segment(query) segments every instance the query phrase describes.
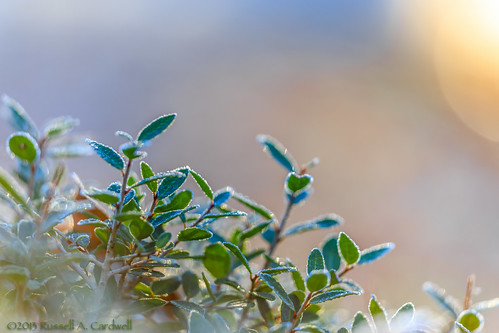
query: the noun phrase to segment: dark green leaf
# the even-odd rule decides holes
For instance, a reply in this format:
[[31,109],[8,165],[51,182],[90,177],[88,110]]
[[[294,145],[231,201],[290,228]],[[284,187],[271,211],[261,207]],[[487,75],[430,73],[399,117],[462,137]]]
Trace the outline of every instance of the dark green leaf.
[[341,258],[339,254],[338,247],[338,239],[336,235],[325,242],[322,248],[322,252],[324,257],[326,268],[329,270],[333,270],[337,271],[341,264]]
[[151,140],[163,132],[172,124],[176,117],[176,114],[172,114],[164,115],[157,118],[151,122],[141,130],[138,136],[137,140],[144,142]]
[[157,238],[156,243],[157,248],[161,248],[159,249],[165,248],[169,241],[171,240],[172,234],[168,232],[163,232],[165,233],[161,233],[159,237]]
[[343,223],[343,219],[339,216],[335,214],[325,214],[327,215],[322,215],[314,219],[301,224],[294,225],[285,231],[283,234],[284,237],[312,230],[330,228],[335,227]]
[[211,188],[204,178],[199,175],[198,173],[191,169],[190,168],[190,173],[200,188],[205,194],[207,197],[213,201],[214,198],[212,189]]
[[286,191],[289,193],[297,193],[308,187],[312,184],[313,180],[313,177],[307,174],[301,175],[299,175],[294,172],[290,172],[287,177],[285,182],[286,184]]
[[124,170],[124,160],[114,149],[110,147],[95,141],[88,139],[86,141],[97,154],[109,164],[115,168],[119,170]]
[[229,249],[236,257],[245,267],[251,276],[252,272],[247,259],[241,251],[237,246],[229,242],[224,242],[223,245]]
[[314,248],[310,253],[308,257],[307,264],[307,272],[309,275],[312,271],[317,270],[324,270],[325,268],[324,259],[322,254],[320,250],[316,248]]
[[343,327],[341,328],[336,332],[339,333],[349,333],[349,330],[347,328]]
[[390,243],[385,243],[363,250],[360,254],[361,256],[358,262],[359,265],[370,263],[379,259],[394,249],[395,245],[396,244]]
[[360,293],[358,292],[353,291],[337,290],[332,290],[330,291],[324,292],[312,298],[310,302],[312,304],[317,304],[336,299],[352,295],[360,295]]
[[35,139],[29,134],[25,132],[17,132],[9,136],[8,141],[8,147],[11,154],[26,162],[31,163],[38,159],[40,155],[40,149]]
[[174,300],[176,301],[171,301],[171,305],[172,304],[181,309],[190,312],[192,311],[202,313],[204,314],[204,309],[197,304],[192,302],[181,300]]
[[342,232],[339,234],[338,247],[339,251],[341,255],[345,261],[347,265],[352,265],[358,262],[360,256],[360,252],[359,248],[355,243],[349,236]]
[[194,241],[207,239],[211,238],[212,234],[210,231],[204,229],[193,227],[191,228],[187,228],[182,230],[178,233],[177,237],[179,241]]
[[149,223],[145,221],[138,220],[134,220],[130,223],[129,228],[130,232],[136,239],[140,240],[144,239],[148,237],[153,233],[154,229],[154,227]]
[[144,313],[149,312],[162,306],[166,304],[166,301],[156,298],[144,298],[133,302],[125,307],[121,314],[123,316],[128,316],[140,314]]
[[257,298],[256,300],[258,309],[260,314],[268,327],[272,327],[274,324],[274,317],[272,313],[272,309],[271,308],[266,300],[261,298]]
[[259,274],[260,278],[272,289],[283,302],[285,304],[291,308],[293,308],[293,304],[291,300],[286,292],[279,282],[270,275],[266,274],[262,273],[264,274]]
[[271,220],[274,218],[274,214],[269,210],[263,206],[255,202],[249,198],[248,197],[236,192],[234,192],[232,196],[232,198],[233,198],[240,202],[240,203],[253,210],[258,214],[265,218],[266,219]]
[[177,276],[173,276],[175,277],[170,277],[165,279],[157,280],[153,281],[151,285],[151,289],[154,294],[159,295],[167,294],[171,294],[176,291],[181,284],[181,278]]
[[456,299],[451,296],[446,294],[445,290],[441,288],[435,284],[430,282],[426,282],[423,286],[423,290],[440,306],[444,309],[450,312],[456,319],[460,312],[460,307]]
[[206,247],[204,251],[204,255],[203,264],[208,271],[216,278],[221,278],[225,277],[229,273],[231,266],[231,258],[225,247],[220,243],[215,243]]
[[264,222],[257,225],[242,232],[240,236],[241,241],[252,237],[258,234],[259,234],[269,226],[273,221],[268,221],[270,222]]
[[214,194],[214,198],[213,202],[215,207],[217,207],[225,203],[229,200],[233,193],[233,189],[229,187],[226,188],[226,189],[219,191]]
[[257,141],[263,146],[265,151],[269,153],[274,159],[286,169],[291,172],[298,170],[297,163],[291,155],[283,145],[275,139],[270,136],[261,134],[257,136]]
[[307,287],[307,289],[311,292],[315,292],[323,289],[329,285],[330,275],[329,277],[329,272],[325,270],[315,270],[317,271],[312,271],[308,276],[306,281]]
[[182,285],[184,292],[184,293],[188,298],[192,298],[196,296],[199,293],[200,289],[199,284],[199,280],[196,274],[195,274],[191,271],[187,271],[183,273],[182,278]]
[[164,174],[162,174],[163,178],[159,185],[157,193],[158,193],[158,200],[164,199],[172,194],[176,191],[182,186],[186,179],[186,175],[182,173],[175,171],[171,171]]
[[188,190],[183,190],[181,191],[180,191],[172,198],[168,204],[157,206],[154,211],[156,213],[162,213],[175,210],[181,210],[186,208],[192,200],[193,195],[192,191]]
[[210,297],[213,301],[216,301],[216,298],[212,290],[210,283],[206,277],[203,271],[202,273],[202,277],[206,287],[206,289]]

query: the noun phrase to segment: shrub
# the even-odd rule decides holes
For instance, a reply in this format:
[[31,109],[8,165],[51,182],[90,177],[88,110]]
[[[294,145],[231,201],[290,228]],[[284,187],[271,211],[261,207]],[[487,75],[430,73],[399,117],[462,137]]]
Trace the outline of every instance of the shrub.
[[[342,317],[340,312],[326,305],[344,297],[355,297],[363,293],[361,286],[346,277],[348,272],[375,261],[392,251],[395,244],[387,243],[361,250],[353,239],[343,232],[330,234],[321,247],[310,251],[306,268],[298,268],[288,259],[274,258],[274,251],[283,239],[318,229],[329,231],[340,226],[344,220],[336,214],[325,214],[299,224],[285,226],[294,207],[304,203],[312,194],[313,177],[309,173],[319,161],[315,159],[301,167],[278,141],[266,135],[256,137],[264,149],[287,173],[284,183],[285,207],[283,216],[279,219],[267,208],[229,187],[214,191],[200,173],[187,166],[157,174],[145,161],[145,148],[174,122],[176,114],[163,115],[144,127],[136,137],[121,131],[115,133],[125,140],[118,150],[96,141],[87,139],[88,146],[69,137],[68,133],[79,121],[66,117],[53,120],[40,131],[20,105],[8,97],[3,97],[7,118],[15,131],[7,140],[7,149],[16,163],[16,169],[11,174],[0,168],[0,194],[3,221],[0,225],[0,285],[2,318],[17,319],[16,325],[58,325],[70,320],[88,327],[90,322],[103,323],[112,319],[123,320],[133,318],[133,327],[142,331],[172,332],[176,331],[201,332],[428,332],[456,330],[463,332],[478,332],[484,325],[480,311],[499,305],[499,299],[471,304],[473,279],[469,280],[464,306],[435,285],[427,282],[423,288],[447,312],[447,316],[417,314],[412,303],[403,304],[391,317],[373,294],[367,307],[368,316],[359,311],[350,319]],[[95,168],[100,168],[106,163],[115,170],[118,180],[105,188],[86,187],[75,175],[68,179],[62,159],[87,155],[92,151],[103,159]],[[184,188],[190,176],[204,197],[193,199],[193,190]],[[254,238],[262,237],[265,245],[255,246]],[[135,165],[140,175],[133,171]]]

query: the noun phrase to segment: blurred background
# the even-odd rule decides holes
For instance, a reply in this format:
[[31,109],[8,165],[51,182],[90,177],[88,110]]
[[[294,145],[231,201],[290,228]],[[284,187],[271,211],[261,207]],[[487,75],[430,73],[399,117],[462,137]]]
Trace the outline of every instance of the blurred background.
[[[203,174],[215,189],[230,185],[267,206],[280,216],[284,207],[282,189],[285,172],[264,154],[254,137],[260,133],[270,134],[284,143],[302,164],[318,155],[322,163],[311,172],[315,178],[315,193],[305,206],[295,209],[289,223],[299,222],[324,213],[335,212],[347,219],[343,229],[364,248],[387,241],[396,242],[396,250],[379,263],[356,270],[351,274],[366,290],[366,295],[351,302],[352,309],[366,309],[369,293],[375,293],[391,308],[413,299],[417,307],[433,306],[420,287],[425,280],[434,281],[462,299],[468,274],[475,273],[482,292],[476,299],[499,297],[499,252],[496,247],[499,234],[499,4],[495,0],[439,1],[354,0],[320,1],[213,1],[207,2],[163,1],[88,1],[81,2],[8,0],[0,3],[0,91],[18,100],[40,125],[55,116],[71,115],[82,120],[78,132],[117,147],[122,141],[112,133],[120,129],[135,133],[153,117],[176,111],[179,115],[174,126],[149,148],[151,165],[157,170],[165,170],[188,164]],[[309,251],[325,238],[324,232],[310,232],[299,243],[290,237],[276,252],[303,266]],[[94,157],[70,163],[82,179],[107,185],[117,174]],[[499,317],[493,309],[486,316],[486,333],[499,329]],[[1,149],[1,165],[11,165],[10,157]],[[10,134],[6,125],[1,123],[1,141]]]

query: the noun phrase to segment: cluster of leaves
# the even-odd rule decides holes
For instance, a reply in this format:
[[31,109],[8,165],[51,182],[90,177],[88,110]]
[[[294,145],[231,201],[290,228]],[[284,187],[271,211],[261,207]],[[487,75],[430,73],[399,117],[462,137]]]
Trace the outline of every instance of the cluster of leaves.
[[[320,248],[311,249],[305,270],[298,269],[289,259],[275,258],[274,251],[283,240],[316,229],[330,230],[342,224],[344,219],[335,214],[324,214],[308,221],[287,227],[286,223],[294,207],[303,203],[312,195],[314,178],[308,173],[319,161],[315,159],[301,167],[282,145],[270,136],[260,134],[257,138],[264,150],[288,172],[284,182],[285,208],[280,220],[267,208],[229,187],[215,191],[199,173],[187,166],[164,172],[155,172],[145,161],[145,148],[174,122],[176,114],[163,115],[144,127],[135,137],[123,131],[115,133],[126,141],[117,149],[87,138],[87,145],[106,163],[117,170],[120,179],[105,188],[86,187],[75,174],[72,181],[64,181],[65,167],[59,158],[87,155],[89,151],[65,136],[78,122],[71,118],[59,118],[49,123],[41,133],[19,104],[5,96],[6,117],[16,131],[7,140],[8,150],[17,164],[16,171],[10,174],[0,168],[0,197],[3,220],[0,225],[0,287],[2,312],[22,318],[59,320],[132,317],[150,331],[227,332],[425,332],[425,323],[415,319],[415,310],[412,303],[405,304],[390,318],[375,296],[371,297],[368,307],[370,318],[359,311],[351,320],[327,315],[327,303],[343,297],[354,297],[363,293],[362,287],[345,276],[351,270],[378,260],[394,248],[394,244],[386,243],[361,250],[352,238],[343,232],[330,234]],[[470,306],[469,299],[462,309],[438,287],[428,283],[424,288],[453,316],[450,322],[463,332],[478,332],[484,324],[478,311],[498,305],[498,299]],[[199,189],[187,189],[188,177]],[[259,237],[266,241],[260,246],[251,241]],[[194,198],[194,191],[204,194],[201,198]]]

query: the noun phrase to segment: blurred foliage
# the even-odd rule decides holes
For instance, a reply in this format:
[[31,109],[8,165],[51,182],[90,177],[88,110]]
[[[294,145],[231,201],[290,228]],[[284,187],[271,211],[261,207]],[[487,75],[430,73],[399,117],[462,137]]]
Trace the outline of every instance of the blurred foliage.
[[[387,243],[361,250],[352,238],[343,232],[329,234],[322,247],[311,250],[305,269],[296,268],[290,260],[275,257],[273,253],[282,240],[311,230],[322,229],[326,232],[343,224],[343,219],[335,214],[324,214],[291,227],[285,226],[293,208],[306,202],[312,196],[314,179],[309,173],[319,159],[300,166],[283,145],[269,135],[259,135],[257,139],[264,149],[287,173],[284,183],[285,210],[280,220],[264,206],[229,187],[214,191],[201,174],[186,166],[163,172],[156,172],[144,160],[147,155],[144,149],[159,135],[166,131],[176,119],[176,114],[164,115],[152,121],[138,133],[137,138],[123,131],[115,133],[126,141],[117,149],[87,138],[88,145],[77,143],[67,134],[79,123],[75,119],[63,117],[53,120],[41,131],[18,103],[4,96],[5,116],[15,131],[7,140],[7,148],[16,164],[16,169],[10,173],[0,168],[0,193],[2,216],[0,227],[0,308],[4,317],[38,321],[43,320],[59,321],[133,317],[139,326],[154,331],[224,332],[427,332],[456,330],[463,332],[479,332],[483,326],[481,311],[499,305],[499,299],[472,304],[473,278],[469,281],[464,306],[434,284],[426,282],[424,289],[447,313],[448,317],[432,316],[443,320],[436,321],[417,314],[412,303],[403,304],[391,317],[373,294],[368,305],[368,317],[360,311],[349,321],[325,305],[344,297],[354,297],[363,293],[362,287],[344,276],[353,269],[380,259],[394,248],[394,244]],[[106,163],[117,170],[118,180],[105,188],[86,187],[75,173],[67,180],[63,158],[87,156],[92,151],[104,160],[96,166],[96,171]],[[193,198],[194,190],[185,188],[189,177],[198,185],[202,198]],[[133,165],[139,161],[141,174],[133,172]],[[259,236],[266,242],[260,242],[252,242]]]

